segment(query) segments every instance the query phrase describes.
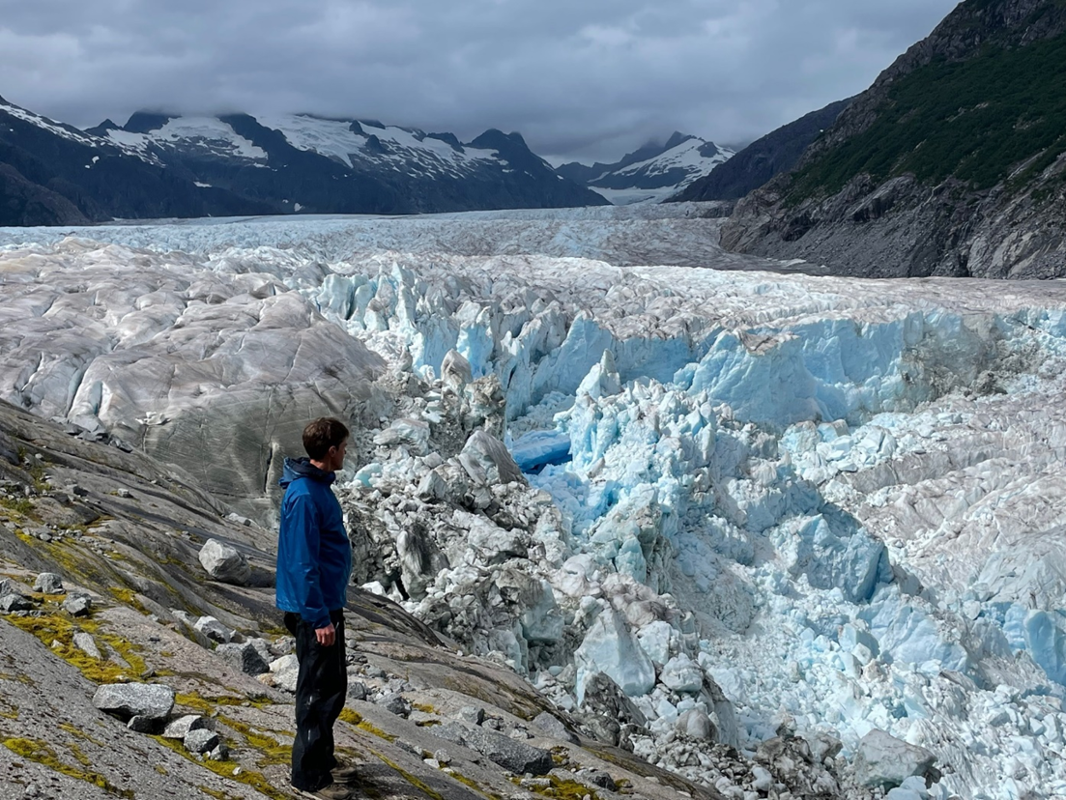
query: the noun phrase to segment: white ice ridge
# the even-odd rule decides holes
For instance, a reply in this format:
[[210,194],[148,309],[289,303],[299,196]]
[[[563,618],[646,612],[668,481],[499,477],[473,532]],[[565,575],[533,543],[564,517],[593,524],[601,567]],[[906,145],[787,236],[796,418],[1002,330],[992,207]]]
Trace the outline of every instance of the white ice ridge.
[[[0,232],[0,396],[51,415],[68,411],[50,392],[70,392],[95,359],[135,346],[145,375],[159,375],[155,360],[203,365],[215,359],[208,328],[196,327],[192,350],[183,350],[176,318],[263,332],[265,304],[290,298],[282,325],[301,325],[329,347],[312,308],[400,372],[452,381],[457,353],[470,363],[470,379],[494,375],[506,393],[508,432],[522,463],[548,464],[528,479],[554,501],[553,526],[536,528],[543,559],[528,555],[522,568],[535,579],[534,603],[510,626],[482,630],[474,640],[502,653],[561,703],[579,704],[587,679],[602,671],[629,692],[654,736],[637,749],[700,780],[702,768],[670,762],[667,739],[691,710],[712,716],[721,738],[750,749],[780,728],[839,736],[849,757],[875,728],[934,752],[943,777],[927,792],[933,799],[1066,797],[1066,542],[1066,406],[1066,284],[936,280],[863,281],[755,270],[782,266],[719,253],[714,244],[715,225],[692,208],[656,212],[497,214],[394,220],[256,221],[79,229],[76,241],[45,230]],[[440,410],[420,405],[422,417],[385,422],[378,449],[350,487],[354,494],[432,483],[426,436]],[[484,567],[476,554],[464,565],[412,577],[410,607],[423,612]],[[464,511],[448,523],[485,549],[517,547],[516,535]],[[152,303],[112,300],[108,268],[126,285],[152,274]],[[637,265],[652,253],[668,264],[680,248],[676,236],[693,245],[703,264],[733,271]],[[90,299],[91,335],[78,339],[69,307],[80,291]],[[216,369],[197,385],[202,406],[238,378]],[[121,380],[96,369],[102,399]],[[712,678],[725,697],[714,701],[699,685]],[[352,349],[361,371],[374,371],[366,350]],[[302,370],[306,382],[317,356],[305,352]]]

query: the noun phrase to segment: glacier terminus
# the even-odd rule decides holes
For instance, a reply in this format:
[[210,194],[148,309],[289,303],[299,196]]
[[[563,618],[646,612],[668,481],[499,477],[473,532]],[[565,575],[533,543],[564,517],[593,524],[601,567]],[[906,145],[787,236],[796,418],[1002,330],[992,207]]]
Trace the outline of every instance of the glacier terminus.
[[[0,398],[88,434],[136,447],[193,475],[240,513],[270,525],[279,463],[308,416],[322,411],[353,420],[352,466],[339,483],[363,585],[394,600],[464,648],[507,664],[604,739],[728,796],[990,800],[1066,797],[1066,284],[943,279],[863,280],[825,276],[817,265],[727,254],[719,248],[716,206],[679,205],[434,215],[411,218],[335,217],[217,219],[73,228],[0,229]],[[738,789],[722,767],[728,749],[757,764],[752,785]]]

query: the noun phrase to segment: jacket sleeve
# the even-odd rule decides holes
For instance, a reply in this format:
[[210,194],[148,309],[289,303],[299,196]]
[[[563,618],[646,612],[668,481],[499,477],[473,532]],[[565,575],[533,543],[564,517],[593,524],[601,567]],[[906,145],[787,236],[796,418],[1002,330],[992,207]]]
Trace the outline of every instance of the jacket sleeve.
[[305,495],[295,498],[289,510],[293,562],[292,573],[295,579],[296,600],[300,608],[299,615],[316,629],[327,627],[330,623],[330,616],[322,595],[320,572],[320,532],[313,500]]

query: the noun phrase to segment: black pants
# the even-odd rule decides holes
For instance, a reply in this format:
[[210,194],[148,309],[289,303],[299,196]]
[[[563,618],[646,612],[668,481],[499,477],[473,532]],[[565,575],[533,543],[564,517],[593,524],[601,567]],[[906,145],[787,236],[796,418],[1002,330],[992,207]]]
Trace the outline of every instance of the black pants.
[[334,751],[333,726],[345,704],[347,685],[343,614],[342,610],[330,611],[331,621],[336,629],[336,642],[328,648],[317,643],[314,627],[297,614],[287,612],[284,618],[285,626],[295,638],[299,670],[296,691],[296,735],[292,752],[292,785],[298,789],[313,792],[332,784],[330,770],[337,766]]

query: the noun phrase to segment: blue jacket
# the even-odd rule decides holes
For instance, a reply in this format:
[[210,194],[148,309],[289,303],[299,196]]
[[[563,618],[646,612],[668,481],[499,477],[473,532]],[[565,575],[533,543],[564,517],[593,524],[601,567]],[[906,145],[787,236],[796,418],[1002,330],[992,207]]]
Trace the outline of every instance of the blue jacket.
[[317,629],[330,625],[330,611],[341,609],[346,605],[346,590],[352,567],[352,551],[343,523],[341,507],[331,489],[335,476],[312,466],[307,458],[296,459],[286,458],[279,485],[285,489],[281,510],[276,586],[276,606],[281,610],[297,613]]

